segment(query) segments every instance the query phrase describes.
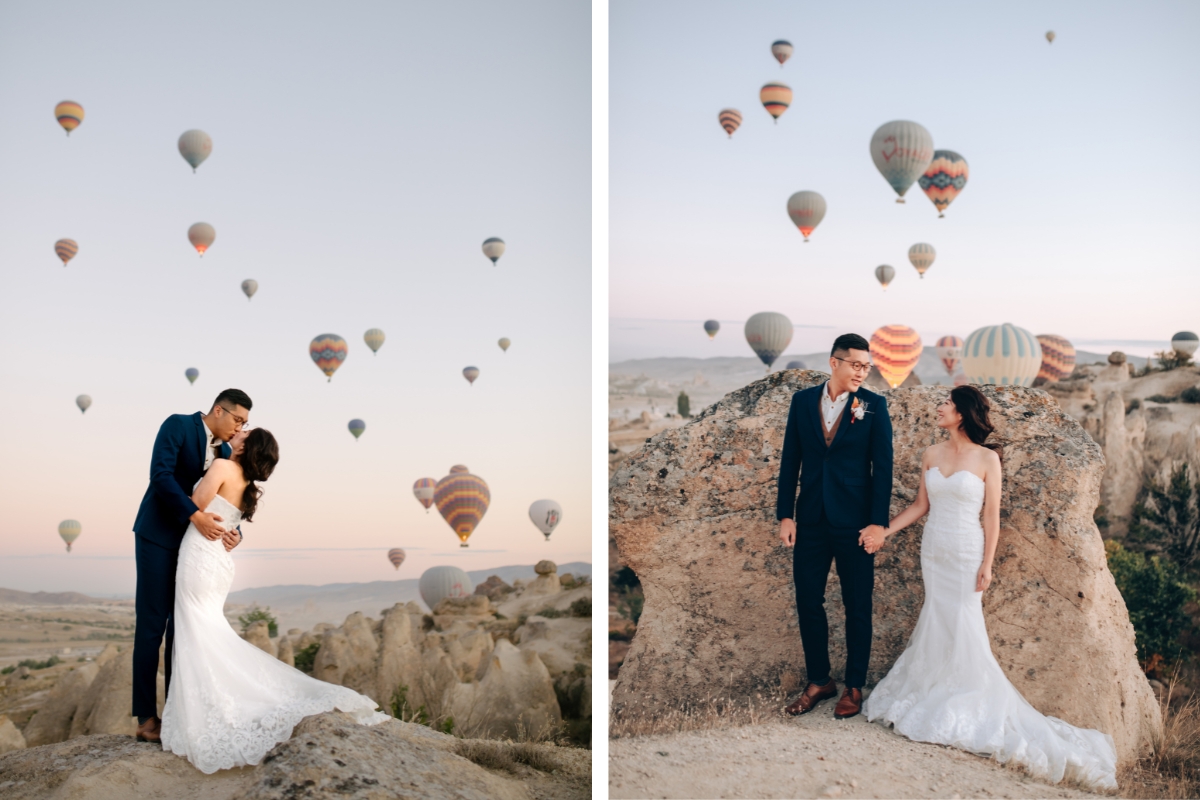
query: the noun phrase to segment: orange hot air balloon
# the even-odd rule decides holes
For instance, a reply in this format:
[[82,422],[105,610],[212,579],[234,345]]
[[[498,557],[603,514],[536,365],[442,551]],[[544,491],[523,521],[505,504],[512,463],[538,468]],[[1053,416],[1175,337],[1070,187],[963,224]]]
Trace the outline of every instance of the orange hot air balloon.
[[[456,465],[447,476],[438,481],[435,491],[434,502],[439,512],[459,538],[461,547],[468,547],[467,541],[485,514],[490,503],[490,491],[486,482],[480,477],[470,474],[465,466]],[[462,469],[456,473],[455,469]]]
[[1049,381],[1060,381],[1072,374],[1076,358],[1076,350],[1070,341],[1060,336],[1049,334],[1036,335],[1042,349],[1042,363],[1037,377]]
[[780,82],[771,82],[764,85],[760,91],[760,100],[777,125],[778,118],[789,108],[793,94],[789,86]]
[[58,122],[65,130],[68,137],[72,131],[78,127],[82,122],[84,118],[84,110],[80,104],[72,101],[63,101],[58,104],[55,109],[55,115]]
[[870,340],[870,350],[874,365],[886,382],[893,388],[898,387],[908,377],[919,361],[923,348],[919,334],[910,327],[902,325],[887,325],[876,330]]
[[719,124],[726,132],[730,139],[742,122],[742,116],[740,112],[735,109],[731,109],[727,108],[720,111],[718,117]]

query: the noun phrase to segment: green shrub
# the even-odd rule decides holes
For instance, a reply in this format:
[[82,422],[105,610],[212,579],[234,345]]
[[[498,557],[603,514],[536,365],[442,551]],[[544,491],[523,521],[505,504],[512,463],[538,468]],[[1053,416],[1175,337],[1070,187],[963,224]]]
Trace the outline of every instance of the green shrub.
[[608,635],[609,641],[619,641],[628,642],[632,640],[632,638],[627,632],[619,630],[610,630]]
[[1134,628],[1139,660],[1146,662],[1156,655],[1172,660],[1179,654],[1181,637],[1191,622],[1184,610],[1184,605],[1196,599],[1196,591],[1183,582],[1182,571],[1175,565],[1156,556],[1150,556],[1127,550],[1114,540],[1108,540],[1105,544],[1109,568],[1126,605]]
[[276,618],[270,614],[270,608],[261,609],[256,607],[246,614],[239,616],[238,620],[242,627],[242,633],[245,634],[250,625],[260,620],[268,622],[269,636],[273,638],[278,635],[278,627]]
[[1126,409],[1126,415],[1137,409],[1141,408],[1141,402],[1139,398],[1133,398],[1128,405]]
[[10,674],[16,670],[16,665],[9,665],[0,670],[0,675],[5,675]]
[[592,607],[591,598],[587,597],[582,597],[571,603],[569,607],[570,616],[577,617],[590,618],[592,615]]
[[1188,387],[1181,392],[1179,399],[1185,403],[1194,404],[1200,403],[1200,387]]
[[536,613],[536,615],[552,619],[568,616],[568,612],[556,609],[551,607],[548,607]]
[[1094,521],[1098,528],[1102,531],[1106,530],[1110,526],[1110,521],[1107,515],[1107,508],[1102,504],[1097,506],[1094,512]]
[[677,409],[680,416],[685,419],[690,417],[690,399],[686,393],[682,389],[677,399]]
[[643,610],[644,602],[640,587],[635,590],[624,589],[617,602],[617,609],[620,616],[631,621],[636,625],[640,619]]
[[1200,501],[1196,487],[1190,479],[1188,463],[1184,462],[1174,468],[1165,487],[1148,481],[1136,501],[1131,515],[1130,534],[1132,539],[1146,546],[1148,550],[1165,554],[1185,569],[1191,569],[1197,565],[1200,554]]
[[[16,667],[27,667],[31,670],[37,670],[49,668],[63,662],[56,656],[52,655],[50,658],[44,661],[39,661],[32,659],[26,659],[19,662]],[[8,671],[11,672],[14,668],[9,668]]]
[[1157,394],[1146,397],[1147,401],[1164,404],[1176,402],[1178,398],[1176,397],[1171,397],[1160,394]]
[[294,664],[296,668],[306,673],[311,675],[314,667],[315,658],[320,648],[320,643],[313,643],[294,654]]

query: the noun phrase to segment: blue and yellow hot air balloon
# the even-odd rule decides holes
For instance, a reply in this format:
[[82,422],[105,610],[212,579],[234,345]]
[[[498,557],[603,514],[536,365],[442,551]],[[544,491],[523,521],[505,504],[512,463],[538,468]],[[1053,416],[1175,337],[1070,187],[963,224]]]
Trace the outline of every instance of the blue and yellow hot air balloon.
[[918,243],[911,246],[908,252],[908,256],[910,261],[919,274],[922,279],[925,273],[932,264],[936,258],[936,252],[932,245],[925,243]]
[[704,322],[703,327],[710,339],[714,339],[720,329],[720,325],[719,321],[710,319]]
[[327,333],[319,335],[312,340],[309,348],[310,356],[315,364],[328,378],[330,382],[334,373],[346,359],[348,350],[345,340],[336,334]]
[[58,122],[65,130],[68,137],[72,131],[78,127],[82,122],[84,118],[84,110],[80,104],[72,101],[62,101],[55,107],[55,115]]
[[194,368],[187,368],[185,371],[185,376],[188,380],[190,384],[194,385],[195,380],[199,377],[199,373],[198,369]]
[[351,419],[348,424],[348,429],[357,440],[365,430],[365,422],[360,419]]
[[373,353],[377,353],[385,341],[385,334],[381,329],[375,328],[367,330],[364,334],[364,340]]
[[969,166],[965,159],[957,153],[949,150],[935,150],[933,156],[933,160],[918,181],[920,187],[939,211],[939,218],[944,217],[944,212],[965,187],[969,176]]
[[490,237],[483,242],[482,249],[485,256],[491,260],[494,266],[497,264],[498,260],[504,253],[506,249],[506,243],[500,237]]
[[946,335],[937,340],[935,347],[938,356],[947,371],[948,375],[953,375],[962,358],[964,344],[962,338],[952,335]]
[[485,514],[490,504],[490,491],[486,482],[481,478],[470,473],[465,466],[455,465],[464,471],[455,472],[453,467],[451,473],[437,482],[434,494],[434,502],[439,512],[458,537],[461,547],[468,547],[467,541]]
[[972,385],[995,384],[1027,387],[1032,385],[1042,367],[1042,348],[1036,337],[1028,331],[1008,323],[979,328],[968,336],[964,346],[963,371]]

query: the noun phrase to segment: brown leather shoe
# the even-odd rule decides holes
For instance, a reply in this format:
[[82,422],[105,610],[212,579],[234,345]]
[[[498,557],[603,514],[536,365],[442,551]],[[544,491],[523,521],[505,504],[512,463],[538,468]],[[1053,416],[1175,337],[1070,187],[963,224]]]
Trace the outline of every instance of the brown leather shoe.
[[161,727],[162,723],[160,719],[156,717],[151,717],[146,720],[146,722],[139,725],[136,732],[136,741],[143,742],[161,743]]
[[834,716],[839,719],[845,719],[859,714],[861,710],[862,700],[862,693],[860,689],[847,687],[835,707]]
[[835,680],[831,678],[826,685],[820,686],[815,683],[809,683],[804,691],[798,699],[784,709],[784,713],[791,716],[797,716],[811,711],[819,702],[836,696],[837,688]]

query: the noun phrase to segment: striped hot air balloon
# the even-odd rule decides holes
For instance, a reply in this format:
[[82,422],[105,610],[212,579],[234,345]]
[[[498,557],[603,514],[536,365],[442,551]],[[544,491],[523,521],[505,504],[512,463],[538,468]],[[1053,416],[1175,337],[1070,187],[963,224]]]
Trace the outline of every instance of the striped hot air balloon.
[[957,153],[949,150],[936,150],[933,155],[933,160],[918,180],[919,186],[939,211],[939,218],[944,217],[944,212],[966,185],[969,175],[969,166],[965,159]]
[[60,239],[55,244],[55,254],[62,260],[64,268],[70,260],[75,257],[78,251],[78,246],[75,240],[69,239]]
[[194,174],[200,164],[208,158],[212,150],[212,141],[210,136],[203,131],[195,129],[183,132],[178,141],[178,148],[181,155],[192,167]]
[[890,283],[894,278],[895,274],[895,269],[889,265],[884,264],[877,267],[874,272],[876,278],[885,291]]
[[194,385],[195,380],[199,377],[199,373],[198,369],[194,368],[187,368],[185,371],[185,376],[188,380],[190,384]]
[[58,527],[58,532],[60,536],[66,544],[66,549],[69,554],[72,548],[72,544],[78,537],[81,533],[81,525],[78,521],[69,519],[61,522]]
[[965,385],[969,385],[970,381],[964,373],[960,372],[953,376],[953,385],[956,387]]
[[76,403],[82,413],[85,413],[88,408],[92,405],[92,400],[90,396],[86,395],[79,395],[76,399]]
[[480,370],[476,367],[472,366],[467,366],[462,371],[464,378],[468,380],[469,384],[473,385],[474,382],[480,374]]
[[507,337],[503,337],[498,340],[498,346],[506,353],[511,344],[511,340]]
[[210,224],[203,222],[198,222],[190,226],[187,234],[189,240],[201,257],[202,257],[211,246],[215,240],[215,229]]
[[792,55],[794,51],[793,45],[789,42],[785,40],[777,40],[771,44],[771,52],[782,68],[784,64]]
[[1189,331],[1182,331],[1177,333],[1172,337],[1171,344],[1172,349],[1176,352],[1184,355],[1190,357],[1196,352],[1200,341],[1196,333]]
[[768,374],[771,366],[789,345],[795,328],[785,315],[775,312],[760,312],[751,316],[745,324],[744,332],[747,341],[755,353],[766,366]]
[[1042,351],[1042,361],[1037,377],[1049,381],[1060,381],[1072,374],[1076,358],[1076,350],[1070,341],[1061,336],[1049,334],[1043,334],[1036,337]]
[[910,261],[918,272],[922,280],[925,273],[935,260],[936,256],[936,252],[932,245],[924,243],[913,244],[908,251],[908,256]]
[[357,441],[365,429],[365,422],[360,419],[351,419],[348,424],[348,428]]
[[924,127],[917,123],[904,120],[887,122],[878,128],[873,135],[870,144],[870,153],[876,167],[898,196],[896,203],[905,203],[904,195],[911,186],[928,168],[933,158],[934,149],[932,137]]
[[336,334],[327,333],[319,335],[312,340],[309,348],[310,356],[315,364],[328,378],[330,383],[334,373],[346,359],[348,351],[347,345],[344,339]]
[[497,237],[491,237],[484,241],[482,247],[483,253],[492,261],[494,266],[497,264],[498,260],[504,253],[506,249],[506,245],[504,241]]
[[82,123],[84,116],[84,108],[79,104],[72,101],[62,101],[55,107],[55,116],[58,122],[65,130],[67,136]]
[[902,325],[887,325],[876,330],[870,340],[870,350],[874,367],[892,388],[896,388],[907,378],[919,361],[923,348],[919,334],[910,327]]
[[384,343],[385,339],[385,334],[381,329],[373,328],[368,330],[363,334],[364,341],[374,354],[379,350]]
[[453,466],[448,470],[449,474],[465,474],[470,472],[467,466],[459,464]]
[[435,489],[437,481],[435,479],[426,477],[418,479],[413,485],[413,493],[416,498],[427,511],[433,503]]
[[247,279],[242,282],[241,287],[242,291],[247,297],[249,301],[257,291],[258,287],[257,281],[253,279]]
[[742,122],[742,115],[739,110],[727,108],[720,111],[718,117],[719,124],[727,133],[731,140],[732,134],[739,128]]
[[826,213],[826,203],[822,195],[816,192],[807,190],[797,192],[790,196],[787,202],[787,212],[790,219],[803,235],[805,243],[809,241],[809,236],[823,219]]
[[388,560],[394,567],[397,572],[406,558],[406,554],[404,550],[400,548],[393,548],[388,551],[387,556]]
[[715,338],[715,335],[720,331],[720,323],[716,320],[708,320],[704,322],[703,327],[705,331],[711,340]]
[[420,576],[418,588],[422,599],[432,611],[443,599],[450,597],[467,597],[472,594],[474,587],[470,578],[461,568],[453,566],[436,566],[428,569]]
[[935,346],[937,354],[947,371],[948,375],[953,375],[962,358],[963,348],[963,341],[959,336],[947,335],[938,339]]
[[972,385],[991,384],[1029,387],[1040,372],[1042,361],[1041,345],[1031,333],[1009,323],[979,328],[968,336],[964,346],[963,371]]
[[483,479],[468,472],[464,471],[449,474],[437,482],[434,494],[434,502],[439,512],[460,540],[460,547],[468,547],[467,541],[485,514],[490,503],[490,491],[487,484]]
[[788,109],[792,100],[792,90],[786,84],[779,82],[771,82],[764,85],[760,91],[760,100],[764,107],[777,123],[778,118]]

